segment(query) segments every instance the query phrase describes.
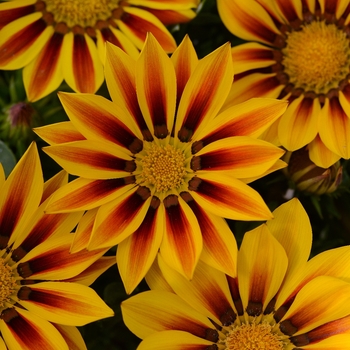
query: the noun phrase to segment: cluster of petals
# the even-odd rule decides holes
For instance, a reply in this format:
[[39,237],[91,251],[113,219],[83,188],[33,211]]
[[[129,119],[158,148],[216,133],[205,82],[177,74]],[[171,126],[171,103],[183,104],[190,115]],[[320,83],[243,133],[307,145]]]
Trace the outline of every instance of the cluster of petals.
[[166,26],[187,22],[196,16],[194,10],[198,5],[198,0],[167,0],[163,1],[145,0],[99,0],[87,1],[83,0],[67,1],[51,0],[16,0],[1,2],[0,7],[0,69],[7,70],[13,70],[23,68],[23,78],[27,96],[30,101],[36,101],[58,89],[64,79],[73,91],[95,93],[103,82],[103,64],[105,57],[105,43],[110,42],[120,47],[131,56],[136,57],[143,45],[147,32],[152,32],[167,52],[173,52],[176,47],[176,43]]
[[104,318],[113,316],[113,312],[89,286],[98,276],[115,263],[114,257],[102,257],[107,250],[83,251],[72,255],[69,250],[74,236],[71,232],[81,217],[81,212],[48,215],[43,212],[52,193],[68,181],[68,174],[63,171],[44,183],[36,145],[33,143],[29,148],[6,180],[1,166],[0,169],[0,259],[1,278],[0,295],[0,348],[13,350],[22,349],[86,349],[82,336],[76,327]]
[[[124,321],[131,331],[143,340],[137,350],[184,349],[195,350],[242,349],[324,349],[341,350],[350,348],[350,308],[349,304],[350,288],[349,277],[350,265],[350,247],[346,246],[323,252],[308,260],[312,241],[312,234],[309,219],[300,202],[295,198],[274,210],[274,219],[245,234],[239,252],[236,246],[231,246],[231,252],[236,262],[236,272],[234,276],[228,276],[200,261],[191,282],[168,266],[160,256],[146,277],[151,290],[133,296],[122,303],[122,309]],[[250,337],[241,337],[238,344],[230,342],[232,333],[248,325],[254,325]],[[272,337],[255,338],[254,330],[261,324],[267,325],[271,330]],[[273,338],[273,346],[268,340]],[[274,342],[278,338],[278,345]]]
[[[286,109],[287,102],[273,99],[254,99],[219,112],[230,90],[233,78],[233,65],[228,43],[202,59],[198,59],[191,41],[186,37],[170,58],[150,33],[139,57],[135,60],[113,44],[107,44],[105,71],[106,82],[112,101],[98,95],[75,93],[58,93],[70,121],[37,128],[36,133],[50,145],[43,150],[69,173],[78,177],[55,193],[48,204],[47,213],[54,213],[87,210],[78,226],[72,250],[108,248],[118,244],[117,259],[119,270],[127,292],[131,292],[145,275],[154,260],[159,249],[167,263],[188,278],[192,277],[196,264],[200,258],[229,274],[234,264],[228,249],[234,242],[233,235],[223,217],[238,220],[267,220],[273,216],[261,197],[248,183],[284,166],[280,158],[284,152],[274,145],[257,139]],[[171,154],[181,154],[184,160],[180,170],[184,178],[175,187],[168,180],[167,188],[160,190],[144,180],[145,159],[150,149],[170,149]],[[166,171],[166,166],[161,166],[160,172]]]
[[[267,97],[287,100],[290,102],[286,112],[269,130],[264,139],[282,145],[291,152],[307,146],[310,158],[319,167],[327,168],[341,158],[350,159],[350,118],[349,43],[350,1],[320,0],[313,1],[305,0],[279,0],[273,1],[251,0],[244,1],[236,0],[218,0],[218,8],[221,19],[230,31],[237,36],[249,42],[233,47],[232,54],[235,64],[235,79],[227,104],[237,103],[253,97]],[[291,80],[294,73],[285,69],[291,65],[304,76],[308,76],[304,85],[299,76],[294,77],[296,81]],[[308,38],[304,37],[304,42],[295,42],[295,33],[301,33],[308,32]],[[297,63],[285,54],[290,44],[295,57],[305,57],[298,59]]]

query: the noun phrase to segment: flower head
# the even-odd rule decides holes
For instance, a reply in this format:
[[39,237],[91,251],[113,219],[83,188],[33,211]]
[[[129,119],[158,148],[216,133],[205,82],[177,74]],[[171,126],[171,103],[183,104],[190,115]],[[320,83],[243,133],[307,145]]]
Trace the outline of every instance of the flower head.
[[350,311],[349,297],[350,289],[349,276],[350,258],[350,246],[342,247],[321,253],[308,261],[312,238],[311,227],[306,213],[296,198],[274,210],[273,220],[245,234],[239,252],[233,247],[231,251],[236,258],[237,266],[235,277],[228,276],[200,261],[191,281],[185,279],[165,263],[160,255],[158,260],[159,264],[152,268],[147,279],[152,290],[134,296],[122,303],[123,319],[130,330],[143,340],[137,350],[175,349],[228,350],[257,349],[281,350],[306,349],[349,349]]
[[44,214],[44,209],[51,194],[63,184],[67,182],[67,174],[61,172],[44,184],[42,177],[39,158],[35,144],[32,144],[6,180],[0,166],[0,274],[1,278],[0,289],[0,347],[12,349],[67,349],[72,347],[67,344],[81,344],[82,339],[78,331],[74,326],[80,326],[99,319],[112,316],[113,312],[88,285],[112,264],[110,258],[100,258],[106,250],[97,250],[93,252],[85,251],[70,255],[69,250],[74,236],[70,232],[76,225],[83,213],[56,214],[50,215]]
[[167,52],[172,52],[176,47],[175,41],[165,26],[188,21],[195,16],[194,8],[198,5],[198,0],[168,1],[134,0],[17,0],[0,3],[0,69],[10,70],[23,68],[23,76],[25,88],[30,101],[35,101],[47,95],[58,88],[64,79],[74,91],[94,93],[103,82],[103,64],[105,56],[105,42],[110,42],[120,47],[132,56],[136,57],[144,42],[147,32],[152,32]]
[[252,97],[270,97],[288,100],[290,103],[286,112],[265,136],[266,140],[276,140],[291,152],[308,145],[310,159],[318,166],[327,168],[341,158],[350,159],[350,103],[350,82],[349,78],[350,56],[349,19],[350,1],[319,0],[315,1],[291,0],[279,0],[272,2],[257,0],[240,1],[236,0],[218,0],[218,7],[221,18],[229,30],[236,35],[250,42],[232,48],[232,55],[236,65],[236,76],[227,104],[238,103]]
[[47,212],[61,212],[91,210],[80,222],[75,242],[80,249],[87,247],[91,249],[109,247],[119,244],[117,255],[119,269],[128,293],[134,289],[151,265],[159,248],[166,261],[190,279],[200,256],[229,273],[232,263],[227,247],[235,242],[223,217],[241,220],[262,220],[271,218],[271,213],[257,192],[244,183],[283,166],[279,159],[283,151],[269,143],[253,138],[265,130],[286,109],[286,102],[269,99],[258,99],[247,102],[218,114],[232,84],[233,72],[229,46],[225,45],[199,61],[190,40],[186,38],[170,59],[154,38],[150,34],[137,62],[113,45],[107,45],[106,80],[113,101],[91,94],[58,94],[71,121],[36,129],[37,134],[52,145],[43,149],[67,171],[79,178],[57,191],[48,204]]

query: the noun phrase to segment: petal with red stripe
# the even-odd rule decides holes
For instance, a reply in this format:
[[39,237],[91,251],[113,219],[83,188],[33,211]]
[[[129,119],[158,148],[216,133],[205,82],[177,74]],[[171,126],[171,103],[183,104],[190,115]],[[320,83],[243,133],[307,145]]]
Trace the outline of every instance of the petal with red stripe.
[[138,153],[142,148],[142,135],[133,120],[130,114],[118,105],[103,97],[98,95],[80,94],[59,93],[59,97],[62,104],[72,123],[87,139],[110,142],[124,148],[127,153]]
[[36,0],[24,0],[20,2],[21,3],[14,1],[4,2],[0,4],[0,29],[11,22],[12,22],[17,19],[21,18],[34,12],[35,8],[34,4],[36,3]]
[[33,102],[38,100],[52,92],[58,89],[63,80],[61,51],[63,40],[63,34],[55,32],[48,41],[40,52],[23,70],[23,80],[28,99]]
[[61,334],[52,324],[38,316],[21,308],[10,308],[3,311],[0,321],[0,330],[4,339],[8,349],[13,349],[29,350],[33,349],[62,350],[69,350],[68,346]]
[[79,178],[62,187],[54,193],[50,200],[46,209],[46,213],[53,213],[74,211],[87,210],[98,207],[113,200],[134,187],[134,177],[130,176],[131,177],[113,179],[99,180],[94,180]]
[[99,58],[96,46],[92,38],[85,33],[83,34],[74,34],[70,32],[64,35],[62,50],[62,69],[64,78],[68,85],[76,92],[89,93],[95,93],[104,80],[103,67],[102,63]]
[[102,206],[98,211],[89,243],[88,249],[109,248],[119,243],[138,229],[145,217],[152,200],[150,190],[145,187],[138,186],[120,196],[113,201]]
[[153,197],[147,211],[146,215],[138,229],[118,245],[117,254],[117,262],[120,275],[124,284],[125,289],[128,294],[132,293],[133,291],[144,277],[154,261],[159,249],[164,233],[164,223],[162,218],[164,217],[164,207],[160,205],[160,199]]
[[161,254],[166,263],[187,278],[191,279],[202,250],[203,244],[201,231],[196,216],[186,202],[180,197],[172,193],[163,200],[165,210],[164,227],[165,232],[160,249]]
[[237,179],[220,172],[204,172],[199,176],[194,177],[189,183],[189,187],[190,193],[195,200],[201,207],[218,216],[236,220],[267,220],[272,218],[272,214],[261,197],[257,192],[241,181]]
[[174,123],[174,119],[176,102],[176,78],[173,64],[152,34],[149,34],[144,47],[136,64],[136,86],[138,101],[142,112],[146,122],[153,135],[160,139],[164,139],[171,131]]
[[173,52],[176,48],[176,42],[172,36],[161,21],[151,13],[143,9],[128,6],[123,8],[124,12],[120,20],[116,20],[117,25],[124,34],[140,49],[142,48],[145,41],[147,33],[152,33],[166,53]]

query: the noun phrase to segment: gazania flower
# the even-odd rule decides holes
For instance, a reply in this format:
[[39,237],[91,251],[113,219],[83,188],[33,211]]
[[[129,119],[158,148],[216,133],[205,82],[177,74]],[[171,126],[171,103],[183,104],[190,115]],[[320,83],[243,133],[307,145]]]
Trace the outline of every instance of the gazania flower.
[[44,150],[66,170],[79,178],[55,192],[46,209],[51,213],[91,210],[81,221],[72,251],[86,247],[90,249],[109,247],[119,244],[117,258],[119,269],[128,293],[134,289],[151,265],[159,249],[167,262],[185,276],[190,278],[204,246],[202,258],[229,272],[233,263],[227,248],[233,241],[232,233],[222,217],[241,220],[261,220],[271,218],[271,213],[259,195],[245,183],[247,177],[257,178],[282,166],[278,159],[284,152],[273,145],[251,137],[260,134],[285,111],[286,102],[268,99],[251,101],[219,113],[231,86],[233,73],[229,44],[198,61],[190,40],[186,38],[170,59],[151,34],[137,62],[113,45],[107,45],[106,82],[113,101],[91,94],[58,94],[71,121],[36,129],[37,133],[51,145]]
[[39,158],[35,144],[32,144],[6,180],[0,166],[0,273],[1,277],[0,292],[0,349],[70,349],[75,348],[84,349],[85,345],[79,332],[74,326],[80,326],[99,319],[112,316],[113,312],[88,285],[111,264],[110,258],[100,258],[106,250],[86,251],[70,254],[69,249],[74,237],[70,232],[76,225],[82,213],[46,215],[43,209],[52,193],[63,184],[67,182],[67,174],[60,173],[44,184],[42,177]]
[[190,21],[195,15],[194,9],[198,4],[198,0],[183,0],[179,1],[169,0],[162,1],[142,0],[24,0],[14,0],[0,4],[0,69],[11,70],[23,68],[23,77],[28,100],[35,101],[47,95],[58,88],[64,79],[74,91],[94,93],[103,82],[103,69],[105,42],[111,42],[120,47],[129,54],[136,57],[144,42],[147,32],[152,32],[167,52],[173,52],[176,47],[175,41],[165,26]]
[[287,111],[269,131],[266,140],[272,140],[278,138],[281,144],[290,151],[294,151],[307,145],[311,159],[316,165],[327,168],[341,158],[350,159],[350,83],[349,79],[350,53],[349,25],[350,1],[318,0],[314,1],[300,0],[278,0],[274,1],[250,0],[246,1],[230,0],[218,0],[218,9],[223,22],[232,33],[250,42],[234,47],[232,51],[236,74],[228,104],[237,103],[253,97],[269,97],[283,99],[290,101]]
[[[312,236],[310,224],[306,213],[296,198],[276,209],[273,220],[245,234],[238,254],[235,246],[231,247],[232,254],[237,260],[237,270],[234,277],[228,276],[202,262],[198,264],[193,279],[189,281],[172,269],[159,256],[159,267],[152,269],[148,280],[152,290],[134,296],[122,303],[123,319],[130,330],[143,340],[137,350],[183,349],[190,350],[231,350],[254,349],[288,350],[299,349],[350,349],[350,311],[349,296],[350,246],[343,247],[324,252],[307,261],[310,251]],[[163,273],[164,278],[159,272],[159,268]]]

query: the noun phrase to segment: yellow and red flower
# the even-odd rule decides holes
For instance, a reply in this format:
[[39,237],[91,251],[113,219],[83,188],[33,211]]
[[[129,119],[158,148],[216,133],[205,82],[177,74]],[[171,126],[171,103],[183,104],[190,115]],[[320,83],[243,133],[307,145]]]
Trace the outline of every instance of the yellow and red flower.
[[190,279],[200,256],[225,271],[230,271],[233,263],[227,248],[235,241],[223,217],[240,220],[262,220],[271,218],[271,213],[258,193],[245,183],[284,166],[279,159],[284,152],[271,144],[255,139],[285,111],[287,102],[270,99],[256,99],[218,113],[226,98],[233,80],[233,70],[229,44],[198,61],[191,41],[187,37],[170,58],[150,34],[137,62],[111,43],[107,45],[106,80],[112,101],[96,95],[59,93],[59,97],[71,121],[38,128],[36,132],[52,146],[43,148],[64,170],[79,177],[57,191],[48,204],[47,211],[53,213],[89,210],[80,222],[72,250],[106,248],[119,244],[117,255],[118,266],[127,291],[131,292],[144,276],[151,265],[159,249],[169,264]]
[[70,349],[75,348],[84,349],[85,345],[79,332],[75,327],[103,318],[112,316],[113,312],[88,285],[113,263],[110,257],[102,257],[106,250],[84,251],[71,255],[69,251],[74,235],[70,233],[82,215],[82,213],[55,214],[51,215],[44,214],[44,209],[52,193],[68,181],[66,172],[61,172],[44,184],[42,176],[39,157],[35,144],[32,144],[6,180],[1,166],[0,170],[0,264],[1,281],[0,294],[0,349]]
[[234,34],[250,42],[231,48],[236,74],[228,104],[237,103],[253,97],[270,97],[288,100],[290,104],[285,114],[275,123],[266,136],[265,140],[277,140],[291,152],[307,146],[312,161],[320,167],[327,168],[341,158],[350,159],[350,82],[349,78],[350,52],[349,24],[350,20],[350,1],[318,0],[314,1],[304,0],[279,0],[273,1],[251,0],[246,1],[232,0],[218,0],[219,13],[227,28]]
[[274,210],[274,219],[245,234],[239,251],[233,245],[231,251],[236,261],[236,271],[234,276],[228,276],[204,263],[200,262],[190,282],[166,264],[161,256],[146,278],[152,290],[135,295],[122,303],[123,320],[131,331],[143,340],[137,350],[176,350],[180,349],[195,350],[214,350],[271,349],[278,350],[309,349],[340,350],[349,349],[350,339],[350,271],[350,246],[325,251],[308,261],[311,247],[312,235],[310,223],[306,213],[298,200],[294,199]]
[[108,41],[120,47],[129,54],[136,57],[143,45],[147,32],[152,32],[167,52],[173,52],[176,47],[175,41],[165,26],[190,21],[195,15],[194,9],[198,6],[198,0],[74,0],[12,0],[0,4],[0,69],[11,70],[23,68],[23,79],[29,101],[36,101],[57,89],[64,79],[74,91],[94,93],[99,88],[103,81],[103,68],[105,44]]

